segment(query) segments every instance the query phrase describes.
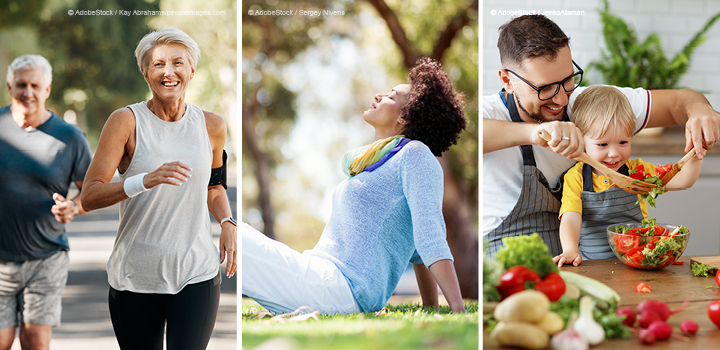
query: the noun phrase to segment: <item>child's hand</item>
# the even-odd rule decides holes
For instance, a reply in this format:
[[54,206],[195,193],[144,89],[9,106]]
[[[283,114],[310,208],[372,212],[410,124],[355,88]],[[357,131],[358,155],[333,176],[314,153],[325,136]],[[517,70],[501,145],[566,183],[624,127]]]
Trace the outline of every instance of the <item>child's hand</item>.
[[563,253],[554,257],[553,261],[558,263],[558,267],[562,267],[564,263],[565,264],[571,264],[575,266],[581,265],[582,258],[578,252],[563,252]]

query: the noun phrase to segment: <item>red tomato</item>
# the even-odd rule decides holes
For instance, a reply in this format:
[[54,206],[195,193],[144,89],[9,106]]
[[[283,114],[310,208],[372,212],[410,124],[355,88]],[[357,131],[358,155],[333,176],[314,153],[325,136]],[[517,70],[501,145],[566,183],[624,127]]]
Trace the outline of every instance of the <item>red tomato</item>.
[[717,283],[720,288],[720,272],[716,272],[715,277],[716,285]]
[[632,179],[641,180],[648,176],[645,172],[643,163],[638,166],[629,172],[631,172],[630,176]]
[[666,232],[665,228],[660,225],[654,225],[653,227],[653,231],[655,236],[660,236],[666,233],[665,230]]
[[632,256],[639,252],[643,252],[641,251],[644,250],[644,246],[638,246],[640,247],[635,247],[627,251],[626,255],[628,256]]
[[500,276],[500,283],[497,287],[498,290],[503,299],[515,293],[522,291],[526,289],[526,282],[538,283],[541,279],[539,275],[534,271],[522,265],[517,265],[510,268]]
[[711,302],[708,307],[708,315],[711,321],[719,328],[720,328],[720,300],[716,300],[716,301]]
[[559,274],[554,272],[549,272],[542,281],[538,282],[535,286],[535,290],[539,291],[546,295],[552,303],[553,302],[559,300],[561,296],[565,293],[566,289],[566,285],[563,279]]
[[637,234],[635,235],[647,233],[650,229],[646,227],[644,228],[634,228],[629,230],[629,234]]
[[656,169],[656,175],[660,178],[661,178],[671,169],[673,165],[671,164],[667,164],[665,165],[657,166]]
[[617,249],[619,253],[626,254],[630,250],[638,246],[640,242],[640,237],[638,236],[635,237],[619,235],[615,235],[614,238],[615,244]]
[[[679,260],[675,260],[677,261],[673,262],[673,265],[680,265],[684,264],[684,261]],[[717,281],[717,275],[716,277],[716,281],[720,287],[720,281]]]
[[640,251],[641,252],[637,252],[632,255],[631,258],[634,264],[640,266],[642,261],[644,257],[643,253]]
[[643,293],[647,293],[651,292],[652,288],[651,286],[643,282],[639,282],[635,287],[635,292]]

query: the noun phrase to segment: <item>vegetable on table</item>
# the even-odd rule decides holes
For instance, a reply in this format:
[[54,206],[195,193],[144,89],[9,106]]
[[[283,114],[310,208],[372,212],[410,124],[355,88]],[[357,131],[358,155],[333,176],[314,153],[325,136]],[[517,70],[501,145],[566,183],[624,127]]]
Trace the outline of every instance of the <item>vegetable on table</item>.
[[535,284],[535,289],[541,292],[547,296],[552,303],[558,300],[565,294],[566,290],[566,284],[562,277],[558,273],[550,272],[539,282]]
[[644,293],[649,293],[652,291],[652,287],[649,285],[643,282],[639,282],[635,287],[635,292]]
[[482,276],[483,280],[483,288],[482,297],[484,302],[497,302],[502,299],[496,287],[499,283],[499,278],[504,270],[500,262],[495,257],[491,257],[488,255],[489,241],[483,238],[483,272]]
[[538,291],[532,290],[524,290],[510,296],[498,304],[494,312],[494,318],[498,323],[489,335],[502,346],[520,347],[527,349],[544,349],[549,345],[550,334],[557,332],[563,328],[563,320],[555,313],[550,311],[550,302],[546,295]]
[[616,314],[621,316],[625,316],[625,318],[622,323],[623,324],[629,327],[633,327],[636,319],[636,315],[635,311],[629,308],[625,307],[620,307],[616,312]]
[[637,308],[638,312],[642,312],[647,310],[654,311],[659,316],[662,321],[666,321],[670,315],[680,312],[687,306],[691,299],[687,298],[681,305],[678,309],[674,310],[670,310],[669,306],[665,303],[661,301],[657,300],[646,300],[638,304]]
[[646,328],[651,324],[656,321],[658,321],[662,319],[660,317],[655,311],[651,310],[642,310],[644,311],[639,311],[639,315],[638,324],[641,328]]
[[574,311],[569,317],[566,328],[552,336],[550,344],[552,349],[561,350],[585,350],[589,349],[589,343],[585,339],[572,329],[577,315]]
[[515,321],[521,322],[536,323],[540,321],[550,309],[550,301],[543,293],[533,290],[526,290],[510,296],[498,304],[494,312],[494,316],[497,321],[504,321],[508,322]]
[[505,270],[517,265],[522,265],[538,273],[542,279],[550,272],[558,272],[557,264],[553,262],[549,249],[542,239],[536,232],[531,235],[525,235],[502,238],[503,248],[499,249],[495,256],[499,260]]
[[720,300],[716,300],[712,302],[711,302],[708,307],[708,315],[710,319],[716,326],[716,327],[720,328]]
[[695,335],[699,329],[699,325],[695,322],[691,320],[688,319],[681,322],[680,327],[681,332],[686,336]]
[[517,347],[528,349],[543,349],[547,348],[551,337],[546,332],[535,325],[523,322],[512,322],[500,321],[490,335],[500,346]]
[[699,277],[709,277],[709,274],[716,274],[716,273],[718,269],[717,267],[713,267],[702,263],[699,263],[695,262],[697,263],[692,263],[691,266],[690,266],[694,276]]
[[568,271],[560,271],[560,275],[566,283],[576,286],[580,291],[581,295],[587,295],[592,297],[596,302],[596,307],[601,310],[606,311],[610,310],[613,311],[620,305],[620,298],[618,293],[607,285],[594,279]]
[[592,298],[588,296],[585,296],[580,298],[580,315],[573,325],[573,329],[588,342],[591,346],[599,344],[605,339],[605,332],[603,328],[593,317],[592,308],[593,302]]
[[536,283],[540,282],[541,279],[538,273],[522,265],[517,265],[510,268],[500,276],[500,283],[497,288],[503,300],[509,296],[527,289],[532,289]]

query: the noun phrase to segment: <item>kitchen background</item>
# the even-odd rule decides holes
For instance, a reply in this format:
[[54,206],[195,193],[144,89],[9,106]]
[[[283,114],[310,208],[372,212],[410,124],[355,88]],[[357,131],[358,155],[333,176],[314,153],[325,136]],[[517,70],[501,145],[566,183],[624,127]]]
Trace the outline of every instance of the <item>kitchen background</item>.
[[[483,95],[497,93],[501,87],[496,71],[501,67],[497,49],[498,27],[512,18],[532,12],[544,14],[556,22],[571,39],[570,44],[574,59],[586,72],[584,79],[596,84],[605,82],[598,69],[588,69],[589,63],[600,58],[605,45],[603,26],[599,12],[604,6],[603,0],[572,1],[568,0],[519,0],[515,1],[485,0],[482,6],[482,69]],[[720,202],[720,147],[715,147],[704,162],[700,178],[691,189],[663,194],[658,199],[656,209],[650,208],[650,217],[656,217],[658,222],[686,225],[692,233],[685,255],[709,255],[720,254],[720,215],[716,215]],[[635,31],[639,42],[643,42],[653,32],[658,34],[665,56],[671,61],[713,16],[720,12],[720,0],[608,0],[609,11],[629,24]],[[679,81],[678,86],[690,88],[703,93],[717,111],[720,107],[720,24],[715,22],[706,33],[707,39],[691,55],[689,68]],[[684,132],[682,128],[668,128],[659,133],[638,136],[633,139],[633,158],[639,157],[646,161],[658,164],[676,163],[684,153]]]

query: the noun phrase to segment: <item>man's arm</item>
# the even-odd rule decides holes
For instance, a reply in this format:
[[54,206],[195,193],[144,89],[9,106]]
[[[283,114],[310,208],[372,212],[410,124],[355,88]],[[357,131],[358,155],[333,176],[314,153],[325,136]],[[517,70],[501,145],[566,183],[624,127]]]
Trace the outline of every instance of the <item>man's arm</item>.
[[[511,147],[523,145],[539,145],[568,158],[573,159],[581,155],[585,147],[582,132],[571,122],[560,122],[556,121],[541,123],[519,123],[483,118],[483,154]],[[539,137],[538,130],[544,130],[549,133],[552,137],[551,141],[547,142]]]
[[694,147],[696,151],[698,159],[702,159],[706,154],[720,138],[720,113],[714,111],[707,99],[701,94],[688,88],[679,90],[651,90],[652,99],[650,116],[648,127],[685,125],[686,144],[685,153]]
[[58,222],[66,224],[70,222],[78,215],[82,215],[87,213],[83,208],[81,204],[81,198],[80,194],[82,190],[83,181],[76,181],[75,183],[79,191],[75,197],[71,199],[67,199],[57,193],[53,193],[53,200],[55,200],[55,205],[52,206],[51,211]]

